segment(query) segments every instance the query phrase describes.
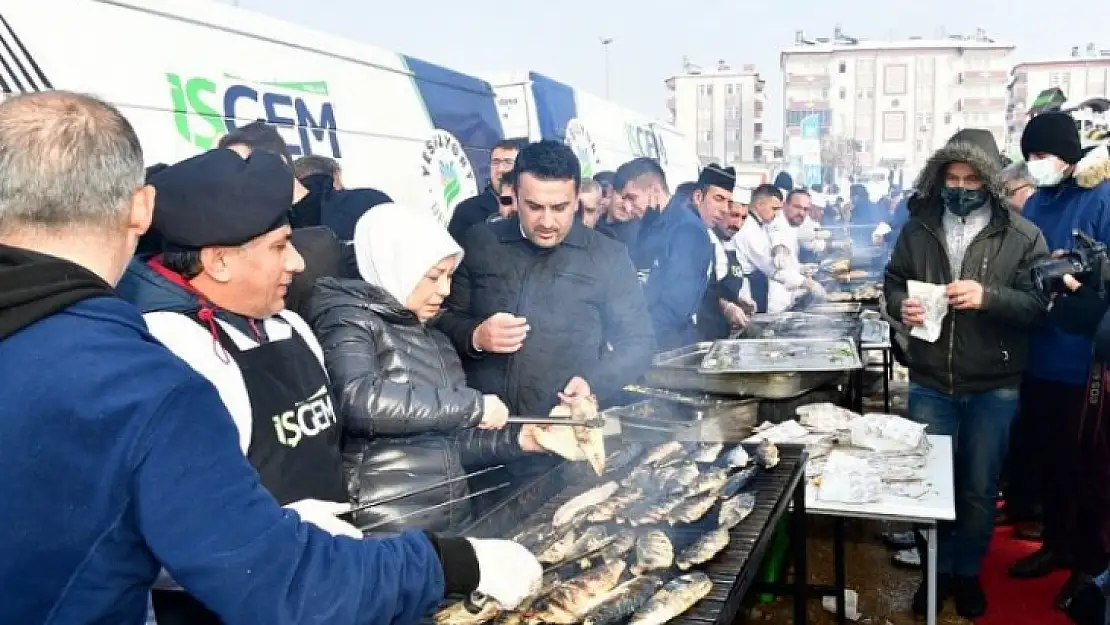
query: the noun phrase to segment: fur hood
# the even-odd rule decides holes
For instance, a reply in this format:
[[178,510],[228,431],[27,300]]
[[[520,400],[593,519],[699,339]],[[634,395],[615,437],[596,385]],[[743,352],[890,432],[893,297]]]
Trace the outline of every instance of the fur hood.
[[1110,180],[1110,146],[1102,145],[1096,147],[1087,154],[1083,158],[1077,165],[1074,177],[1077,183],[1081,187],[1090,189],[1105,181]]
[[944,188],[946,168],[950,164],[956,162],[968,163],[982,177],[993,202],[996,207],[1005,206],[1005,188],[1000,176],[1001,166],[982,149],[970,143],[964,142],[956,142],[947,145],[936,151],[929,159],[914,184],[916,190],[913,200],[907,205],[911,214],[918,214],[923,208],[939,206],[940,191]]

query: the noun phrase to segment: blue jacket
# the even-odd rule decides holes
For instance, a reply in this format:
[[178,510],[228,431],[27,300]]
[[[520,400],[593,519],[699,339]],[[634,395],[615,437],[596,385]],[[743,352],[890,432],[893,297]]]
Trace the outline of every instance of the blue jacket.
[[649,211],[642,221],[634,249],[630,250],[634,264],[644,286],[644,294],[653,322],[658,350],[668,350],[692,343],[695,337],[692,317],[698,308],[708,284],[708,272],[714,256],[714,250],[706,227],[699,217],[678,201],[672,200],[665,211]]
[[[1041,188],[1029,198],[1023,208],[1023,215],[1042,229],[1050,250],[1070,249],[1074,247],[1073,230],[1081,230],[1101,242],[1110,244],[1110,183],[1110,175],[1100,180],[1086,180],[1092,188],[1079,185],[1075,178],[1069,178],[1058,186]],[[1092,342],[1087,338],[1063,332],[1045,323],[1033,331],[1028,375],[1033,378],[1082,385],[1086,385],[1092,354]]]
[[0,338],[0,469],[0,523],[5,528],[0,541],[0,623],[142,624],[146,616],[148,591],[161,566],[227,622],[259,622],[271,625],[322,623],[391,625],[417,622],[441,601],[446,585],[436,546],[425,533],[407,533],[385,540],[338,539],[299,521],[296,514],[278,507],[240,451],[234,425],[214,387],[151,337],[137,309],[118,298],[105,296],[84,299],[32,321],[24,312],[33,290],[5,277],[4,258],[0,258],[0,326],[8,325]]

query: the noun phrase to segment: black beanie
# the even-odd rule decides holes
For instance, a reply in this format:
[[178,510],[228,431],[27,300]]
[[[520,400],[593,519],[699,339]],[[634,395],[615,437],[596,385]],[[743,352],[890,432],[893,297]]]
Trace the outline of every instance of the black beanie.
[[1034,116],[1026,126],[1021,138],[1021,148],[1024,159],[1028,161],[1030,154],[1037,153],[1051,154],[1059,158],[1068,165],[1075,165],[1082,157],[1082,148],[1078,131],[1074,119],[1067,113],[1051,112]]

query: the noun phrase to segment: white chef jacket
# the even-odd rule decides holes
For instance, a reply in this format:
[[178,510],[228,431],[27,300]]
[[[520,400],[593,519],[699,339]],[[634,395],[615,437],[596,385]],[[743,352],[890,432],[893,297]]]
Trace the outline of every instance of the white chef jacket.
[[[797,290],[803,286],[805,280],[798,269],[796,263],[781,270],[775,267],[772,249],[780,244],[797,250],[797,236],[793,229],[780,214],[769,224],[761,224],[756,216],[752,214],[731,241],[741,264],[747,274],[756,269],[768,277],[768,299],[766,312],[774,313],[786,311],[793,303],[799,294]],[[796,250],[793,257],[797,258]]]

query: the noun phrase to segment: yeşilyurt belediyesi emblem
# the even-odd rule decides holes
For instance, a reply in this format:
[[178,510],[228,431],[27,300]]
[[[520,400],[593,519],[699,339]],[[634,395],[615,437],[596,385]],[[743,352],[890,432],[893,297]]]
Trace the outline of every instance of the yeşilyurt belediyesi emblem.
[[429,207],[443,224],[447,225],[457,205],[464,200],[477,195],[478,190],[475,173],[462,145],[455,136],[449,132],[437,129],[433,131],[425,144],[422,154],[422,174],[427,187]]
[[579,119],[575,118],[568,121],[565,132],[565,143],[576,155],[580,164],[582,178],[590,178],[601,169],[596,146],[585,126]]

